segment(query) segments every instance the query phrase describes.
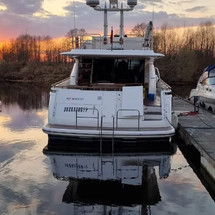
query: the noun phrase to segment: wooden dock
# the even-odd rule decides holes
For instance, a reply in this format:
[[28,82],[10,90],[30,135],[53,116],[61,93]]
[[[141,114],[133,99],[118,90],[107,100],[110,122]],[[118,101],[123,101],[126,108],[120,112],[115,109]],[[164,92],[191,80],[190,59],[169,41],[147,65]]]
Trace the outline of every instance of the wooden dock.
[[192,145],[199,151],[200,155],[200,160],[201,164],[205,169],[210,176],[215,180],[215,114],[201,108],[194,108],[194,105],[188,101],[182,98],[178,97],[173,97],[173,111],[179,116],[178,119],[179,123],[178,124],[177,132],[184,141],[187,146]]

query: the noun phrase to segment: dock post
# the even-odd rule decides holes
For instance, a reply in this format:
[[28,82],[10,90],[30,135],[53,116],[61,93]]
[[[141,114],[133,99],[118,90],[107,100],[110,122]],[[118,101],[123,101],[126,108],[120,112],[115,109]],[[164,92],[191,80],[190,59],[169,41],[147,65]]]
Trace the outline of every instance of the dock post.
[[198,96],[194,96],[194,112],[197,112],[198,114],[199,110],[199,105],[198,100]]

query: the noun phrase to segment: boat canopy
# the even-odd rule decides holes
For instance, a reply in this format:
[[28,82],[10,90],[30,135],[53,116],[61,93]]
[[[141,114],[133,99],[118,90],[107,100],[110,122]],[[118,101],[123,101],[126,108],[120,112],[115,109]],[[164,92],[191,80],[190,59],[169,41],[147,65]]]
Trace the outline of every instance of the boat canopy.
[[152,50],[107,50],[89,49],[73,49],[73,50],[66,52],[61,53],[62,55],[66,55],[71,58],[80,57],[80,56],[85,57],[100,57],[105,58],[103,57],[112,58],[136,58],[140,59],[147,58],[157,58],[164,57],[164,55],[159,53],[156,53]]

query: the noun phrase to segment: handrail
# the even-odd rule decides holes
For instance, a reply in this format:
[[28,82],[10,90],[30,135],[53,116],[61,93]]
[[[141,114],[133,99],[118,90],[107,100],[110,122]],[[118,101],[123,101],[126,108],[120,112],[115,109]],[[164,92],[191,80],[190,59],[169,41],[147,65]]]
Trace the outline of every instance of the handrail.
[[99,127],[99,110],[98,109],[94,107],[95,108],[88,108],[88,110],[93,110],[93,115],[95,110],[97,112],[97,116],[93,117],[95,116],[90,117],[92,116],[78,116],[78,112],[76,109],[76,129],[78,126],[78,118],[83,118],[87,119],[88,118],[97,119],[97,130]]
[[51,87],[57,87],[61,88],[59,87],[64,88],[64,86],[56,86],[60,84],[61,84],[61,83],[69,80],[71,78],[69,77],[68,77],[64,79],[59,81],[52,84]]
[[[99,41],[99,49],[103,48],[102,47],[102,35],[98,33],[94,33],[90,34],[86,34],[82,37],[82,41],[80,41],[80,49],[85,49],[87,44],[89,44],[93,46],[91,47],[95,46],[94,50],[95,48],[96,50],[96,43],[94,38],[98,37]],[[84,38],[85,37],[87,38]]]
[[102,155],[102,143],[103,135],[102,130],[103,132],[103,117],[105,117],[105,115],[103,115],[101,116],[100,125],[100,133],[101,131],[100,136],[100,155]]
[[159,81],[160,78],[160,73],[158,68],[156,67],[155,66],[155,71]]
[[118,117],[119,112],[122,111],[137,111],[138,113],[138,120],[137,118],[138,122],[138,132],[140,128],[140,111],[137,109],[119,109],[118,111],[117,109],[116,116],[116,129],[118,129],[118,119],[130,119],[130,117]]
[[[103,139],[103,118],[106,116],[104,115],[101,116],[100,125],[100,154],[102,157],[102,153]],[[112,147],[111,145],[112,153],[112,157],[114,154],[114,139],[115,135],[114,132],[115,118],[116,117],[112,116],[113,120],[112,135]]]
[[115,118],[116,117],[112,116],[113,120],[113,125],[112,138],[112,156],[114,152],[114,135],[115,137],[114,130]]

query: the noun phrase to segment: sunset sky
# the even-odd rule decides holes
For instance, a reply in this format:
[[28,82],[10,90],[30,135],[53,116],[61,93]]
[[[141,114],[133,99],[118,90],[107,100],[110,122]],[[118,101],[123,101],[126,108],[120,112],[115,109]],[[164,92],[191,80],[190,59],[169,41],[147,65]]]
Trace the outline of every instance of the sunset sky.
[[[16,37],[21,34],[27,33],[33,35],[49,35],[54,38],[63,36],[71,29],[75,27],[79,28],[83,28],[89,33],[93,33],[102,32],[103,24],[103,14],[100,12],[96,12],[85,4],[86,0],[0,0],[0,41]],[[125,28],[128,30],[135,26],[137,23],[148,22],[154,17],[154,26],[158,27],[165,23],[175,27],[191,26],[198,25],[203,22],[210,21],[215,24],[214,0],[138,0],[138,5],[135,7],[133,12],[125,12]],[[118,31],[119,14],[111,13],[108,18],[109,32],[112,25],[116,31]],[[118,0],[126,7],[127,0]],[[105,0],[100,0],[100,4],[104,5]]]

